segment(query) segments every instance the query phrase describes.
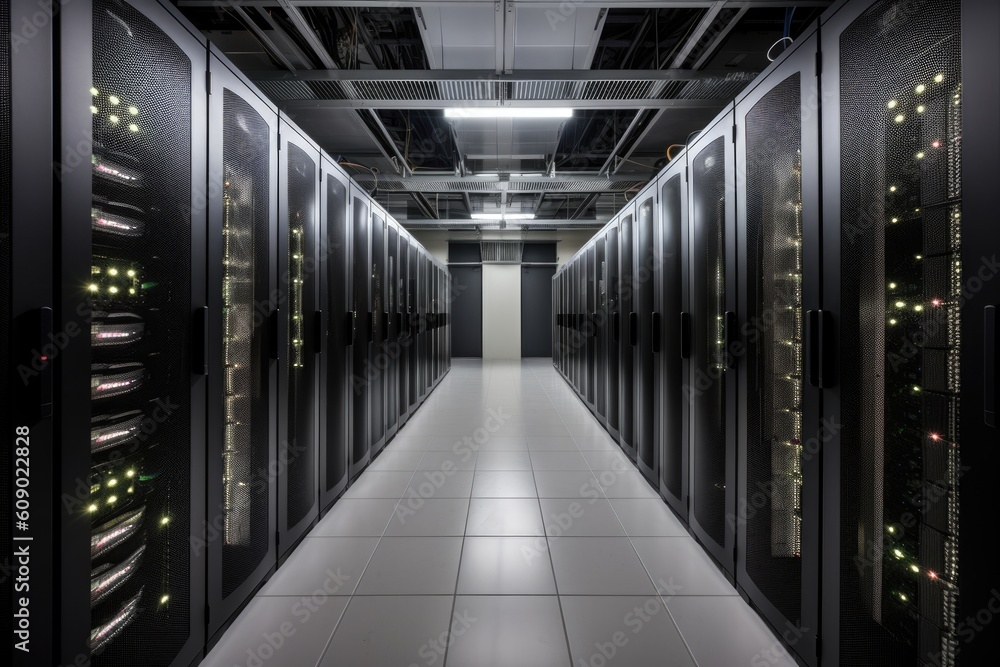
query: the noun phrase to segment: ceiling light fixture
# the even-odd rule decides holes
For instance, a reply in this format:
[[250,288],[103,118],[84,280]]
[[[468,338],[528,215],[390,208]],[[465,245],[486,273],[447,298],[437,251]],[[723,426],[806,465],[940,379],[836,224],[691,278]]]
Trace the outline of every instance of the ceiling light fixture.
[[533,220],[536,215],[529,213],[472,213],[471,215],[472,219],[477,220]]
[[547,107],[538,108],[518,107],[468,107],[464,108],[448,108],[443,111],[446,118],[467,118],[471,119],[480,118],[568,118],[573,116],[573,109],[569,108]]

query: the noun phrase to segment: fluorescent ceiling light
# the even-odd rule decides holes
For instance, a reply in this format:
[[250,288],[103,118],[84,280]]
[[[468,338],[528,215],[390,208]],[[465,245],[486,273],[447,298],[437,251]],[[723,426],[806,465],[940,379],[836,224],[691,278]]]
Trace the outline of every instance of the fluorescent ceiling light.
[[497,213],[472,213],[471,218],[477,220],[533,220],[535,216],[529,213],[509,213],[505,214]]
[[515,107],[467,107],[463,108],[445,108],[445,118],[568,118],[573,116],[573,109],[569,108],[544,107],[540,108]]

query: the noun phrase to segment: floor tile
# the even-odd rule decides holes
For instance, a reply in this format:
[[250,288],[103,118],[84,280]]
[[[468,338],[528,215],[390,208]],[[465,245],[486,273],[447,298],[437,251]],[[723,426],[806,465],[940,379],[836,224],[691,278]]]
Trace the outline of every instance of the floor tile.
[[539,537],[467,537],[464,544],[457,591],[459,595],[555,595],[556,589],[545,538]]
[[531,454],[531,460],[532,468],[537,471],[548,470],[561,470],[565,471],[574,470],[590,470],[590,466],[581,454],[575,451],[533,451]]
[[472,448],[480,453],[495,451],[527,451],[527,443],[524,437],[520,435],[491,435],[480,443],[478,440]]
[[379,541],[378,537],[308,537],[301,542],[258,594],[262,596],[352,595]]
[[382,537],[356,591],[356,595],[425,595],[454,594],[463,538],[453,537]]
[[516,470],[488,471],[476,470],[472,493],[472,497],[517,498],[533,498],[537,497],[533,475],[531,471]]
[[543,536],[544,532],[538,500],[534,499],[508,498],[474,498],[471,503],[467,528],[467,535],[492,536]]
[[418,451],[387,449],[376,458],[369,466],[368,471],[414,471],[424,455],[422,452]]
[[686,528],[668,507],[662,499],[630,499],[612,498],[611,503],[628,536],[659,536],[663,537],[684,536],[688,535]]
[[546,498],[578,498],[589,499],[604,498],[604,493],[596,477],[590,471],[538,471],[534,474],[539,497]]
[[385,533],[386,536],[464,536],[468,516],[469,500],[462,498],[442,498],[420,499],[404,498],[395,509]]
[[549,547],[555,571],[557,586],[561,595],[656,595],[654,586],[627,538],[613,537],[563,537],[549,542]]
[[341,498],[319,522],[309,536],[381,536],[387,525],[398,502],[398,499],[359,499]]
[[[668,667],[695,667],[695,663],[677,628],[660,599],[655,596],[645,597],[589,596],[562,596],[561,603],[574,665],[608,664],[617,667],[649,667],[653,665]],[[721,664],[717,667],[727,667],[738,663]]]
[[315,665],[323,654],[329,640],[350,598],[344,597],[324,597],[310,608],[304,605],[300,596],[290,597],[258,597],[250,601],[239,617],[199,665],[205,667],[230,667],[250,664],[252,658],[260,664]]
[[526,437],[528,449],[533,452],[552,451],[564,451],[575,452],[579,451],[576,442],[572,437],[560,436],[552,436],[530,435]]
[[702,548],[690,537],[636,537],[631,539],[644,565],[662,593],[668,586],[674,595],[717,595],[730,596],[737,595],[736,590],[725,578]]
[[527,451],[512,451],[493,450],[481,452],[478,456],[476,464],[476,471],[530,471],[532,467],[532,461]]
[[431,471],[417,471],[411,480],[403,495],[403,499],[425,498],[468,498],[471,494],[474,471],[455,471],[433,470]]
[[[707,666],[722,665],[765,665],[777,667],[794,667],[796,664],[779,641],[755,612],[740,597],[680,596],[665,600],[667,608],[699,665]],[[725,641],[720,641],[720,632],[724,628]]]
[[575,499],[557,498],[559,499],[542,498],[541,503],[543,519],[547,535],[553,538],[570,537],[625,536],[623,528],[610,503],[603,498]]
[[613,470],[595,471],[597,477],[605,494],[609,498],[647,498],[660,499],[658,491],[654,489],[638,471],[634,470],[627,471]]
[[567,647],[558,601],[554,596],[519,597],[513,596],[460,596],[456,598],[451,640],[445,667],[570,667],[571,663]]
[[374,498],[397,498],[401,497],[413,475],[412,471],[405,472],[395,471],[365,471],[355,482],[343,496],[347,499]]
[[[350,603],[319,667],[406,667],[410,665],[442,664],[444,650],[436,648],[442,638],[447,639],[453,602],[453,596],[416,596],[404,597],[382,596],[370,597],[354,596]],[[290,667],[308,666],[313,663],[281,662]],[[436,656],[434,663],[428,663],[429,656]]]
[[617,448],[613,450],[599,450],[583,451],[582,455],[586,460],[590,467],[595,470],[634,470],[635,466],[622,451]]
[[477,453],[465,448],[459,451],[426,451],[415,470],[455,470],[470,471],[475,469],[477,460]]
[[590,436],[574,436],[574,440],[581,451],[598,451],[621,452],[620,447],[606,434]]

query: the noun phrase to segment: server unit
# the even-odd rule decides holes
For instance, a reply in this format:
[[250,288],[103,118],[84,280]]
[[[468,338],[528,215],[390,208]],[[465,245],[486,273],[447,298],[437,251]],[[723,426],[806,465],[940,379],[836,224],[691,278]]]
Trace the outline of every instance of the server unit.
[[411,303],[410,286],[410,257],[411,237],[404,230],[400,229],[398,260],[398,305],[397,322],[399,342],[399,356],[397,362],[397,374],[398,390],[397,409],[398,427],[402,428],[408,420],[409,412],[410,381],[410,360],[413,342],[409,319]]
[[86,160],[61,174],[59,234],[56,265],[60,266],[56,327],[86,332],[59,355],[57,415],[61,493],[58,526],[57,662],[72,665],[82,656],[94,665],[189,664],[205,644],[205,553],[190,544],[205,519],[205,422],[207,357],[205,218],[207,46],[158,5],[109,0],[63,5],[60,24],[74,26],[60,37],[60,132],[66,145],[82,146]]
[[738,326],[736,320],[737,287],[735,197],[735,168],[733,150],[733,117],[730,109],[721,114],[688,148],[690,182],[689,209],[692,232],[691,293],[692,328],[690,384],[693,416],[691,434],[691,506],[689,519],[692,532],[721,565],[731,581],[734,570],[735,527],[732,521],[736,508],[736,406],[738,385],[736,375]]
[[353,296],[353,328],[351,373],[352,377],[352,440],[350,466],[350,476],[352,480],[366,467],[371,458],[369,434],[370,426],[369,418],[370,386],[366,381],[371,353],[371,323],[372,317],[371,294],[371,252],[370,201],[364,191],[352,184],[350,189],[352,225],[351,242],[353,262],[352,272]]
[[371,283],[370,354],[363,382],[368,387],[369,403],[369,445],[372,458],[380,452],[385,443],[386,412],[385,407],[385,375],[383,371],[387,338],[386,322],[387,318],[386,286],[386,272],[387,266],[386,249],[387,217],[379,205],[373,203],[371,215],[371,266],[369,279]]
[[398,280],[400,235],[398,225],[390,219],[387,230],[387,261],[385,269],[386,280],[385,285],[386,319],[385,327],[386,339],[383,352],[384,358],[380,366],[386,377],[385,396],[386,440],[391,439],[398,430],[398,363],[399,355]]
[[631,332],[633,363],[633,401],[634,439],[637,467],[652,484],[658,485],[658,465],[659,453],[654,436],[655,409],[654,370],[654,330],[654,272],[660,269],[654,239],[658,222],[656,201],[657,197],[656,182],[649,185],[635,199],[634,246],[634,263],[632,276],[633,324],[635,330]]
[[736,518],[738,588],[779,633],[794,629],[797,634],[792,650],[805,664],[816,664],[816,631],[818,624],[820,456],[817,448],[822,424],[820,393],[806,359],[818,350],[806,336],[820,334],[819,153],[818,74],[816,64],[818,44],[815,26],[803,33],[758,82],[738,98],[736,106],[736,162],[742,185],[737,194],[740,347],[736,350],[739,373],[739,484]]
[[208,433],[217,435],[207,440],[207,515],[203,535],[208,561],[209,637],[217,633],[276,565],[276,483],[268,472],[269,462],[277,458],[277,341],[271,339],[270,321],[279,305],[270,303],[277,277],[278,224],[277,111],[235,72],[213,46],[209,64],[213,77],[209,100],[208,205],[208,311]]
[[607,430],[613,439],[618,440],[620,433],[621,394],[619,387],[619,367],[621,355],[620,349],[622,337],[622,307],[620,299],[619,258],[619,237],[617,220],[613,220],[606,228],[606,260],[607,264],[606,281],[606,293],[609,322],[606,351],[607,351],[606,389],[607,393]]
[[594,299],[593,329],[594,365],[594,389],[595,395],[594,404],[595,414],[600,422],[606,427],[607,401],[607,336],[609,317],[608,312],[606,243],[605,236],[599,232],[593,243],[595,256]]
[[659,195],[659,224],[655,225],[654,242],[659,257],[653,275],[654,307],[652,344],[653,348],[654,446],[659,448],[659,489],[662,497],[683,520],[687,520],[688,502],[690,446],[690,425],[689,395],[684,390],[689,373],[691,321],[689,297],[690,271],[690,230],[688,220],[686,156],[678,156],[657,180]]

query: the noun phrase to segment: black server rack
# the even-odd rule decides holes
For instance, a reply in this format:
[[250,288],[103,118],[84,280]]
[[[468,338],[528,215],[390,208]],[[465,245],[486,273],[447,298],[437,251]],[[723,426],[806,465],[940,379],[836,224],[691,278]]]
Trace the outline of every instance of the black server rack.
[[205,645],[205,555],[189,539],[206,515],[204,483],[207,352],[205,214],[207,104],[206,93],[207,50],[204,42],[185,29],[171,11],[157,4],[96,0],[63,5],[59,25],[73,27],[60,35],[60,135],[65,146],[74,146],[85,157],[60,173],[60,232],[55,265],[60,267],[56,320],[60,329],[88,332],[60,353],[56,369],[59,482],[64,499],[58,521],[56,626],[60,633],[55,659],[59,664],[148,665],[190,664]]
[[367,466],[371,458],[369,434],[369,402],[370,388],[364,380],[367,376],[371,351],[371,254],[370,201],[364,191],[352,184],[350,191],[352,224],[351,243],[353,262],[352,271],[353,323],[352,356],[351,364],[352,430],[350,469],[349,475],[352,480]]
[[[16,385],[11,371],[17,364],[12,363],[15,346],[12,340],[12,247],[13,228],[12,219],[12,192],[13,182],[11,157],[12,149],[11,87],[12,69],[11,64],[10,39],[0,46],[0,178],[0,262],[0,385],[5,395],[13,398]],[[13,508],[16,501],[13,495],[14,487],[6,471],[11,470],[12,453],[9,447],[3,447],[0,453],[0,467],[5,473],[0,484],[2,507],[0,511],[0,545],[12,545]],[[14,434],[16,447],[21,444],[16,438],[25,436],[30,449],[30,428],[27,424],[15,426],[12,419],[14,412],[6,409],[0,417],[0,428],[5,435]],[[5,2],[0,8],[0,34],[11,34],[11,6]],[[14,612],[12,591],[14,586],[3,585],[0,595],[0,603],[5,613]],[[5,621],[8,635],[13,637],[17,621]]]
[[596,305],[595,277],[596,273],[596,249],[591,243],[586,251],[586,262],[585,266],[586,276],[586,297],[584,307],[584,325],[582,333],[586,347],[586,358],[585,362],[586,374],[587,402],[592,411],[596,409],[597,392],[596,387],[596,342],[594,326]]
[[[995,656],[995,630],[981,625],[975,615],[986,606],[997,579],[980,521],[995,467],[975,469],[969,463],[995,464],[996,427],[990,424],[990,392],[995,391],[996,338],[989,321],[997,303],[996,273],[995,182],[982,174],[994,170],[997,135],[996,113],[975,105],[997,100],[996,59],[995,31],[998,22],[995,3],[934,0],[894,1],[845,3],[828,13],[822,26],[824,266],[823,301],[838,346],[829,355],[840,363],[820,366],[824,413],[834,423],[825,445],[824,472],[823,664],[934,665],[979,664]],[[978,205],[967,209],[967,195]]]
[[737,542],[736,586],[777,632],[796,637],[789,647],[807,666],[817,663],[816,640],[818,624],[820,459],[821,402],[817,379],[805,360],[818,348],[814,337],[820,335],[819,144],[817,37],[814,26],[796,38],[795,42],[736,102],[736,162],[741,186],[737,192],[739,309],[744,348],[729,351],[736,354],[739,371],[739,484],[736,520]]
[[213,48],[209,64],[212,76],[209,102],[208,151],[208,367],[207,516],[199,538],[205,541],[208,563],[209,638],[217,634],[276,564],[276,483],[266,471],[277,454],[277,363],[269,324],[277,305],[269,303],[277,278],[277,149],[278,111],[244,81]]
[[593,342],[595,350],[594,360],[595,372],[594,376],[595,392],[595,413],[600,423],[606,427],[607,400],[607,345],[608,313],[607,308],[606,243],[604,234],[599,232],[594,242],[595,254],[595,293],[593,331]]
[[398,428],[398,362],[399,356],[398,281],[400,234],[397,224],[390,219],[387,232],[387,255],[385,292],[386,310],[386,341],[383,352],[383,360],[380,366],[386,377],[385,396],[386,440],[392,439]]
[[623,450],[633,461],[636,457],[635,420],[635,363],[634,350],[638,342],[638,314],[636,310],[634,288],[635,250],[635,205],[631,204],[621,211],[618,216],[619,240],[619,294],[620,308],[619,329],[620,333],[619,348],[619,373],[617,386],[620,396],[619,427],[619,443]]
[[688,501],[690,446],[690,392],[683,391],[689,377],[690,337],[690,308],[689,299],[690,271],[690,230],[688,212],[686,155],[676,157],[671,165],[658,179],[660,214],[655,230],[654,242],[658,253],[657,269],[654,275],[654,346],[653,385],[655,417],[654,424],[654,441],[659,448],[659,488],[662,497],[684,521],[688,521]]
[[654,437],[655,412],[654,369],[654,303],[654,271],[660,271],[654,240],[657,223],[656,187],[655,182],[636,197],[634,231],[634,264],[632,277],[633,305],[636,330],[633,332],[634,404],[633,416],[637,467],[651,483],[658,486],[658,473],[659,453]]
[[372,313],[370,325],[371,353],[363,382],[369,387],[369,441],[370,451],[373,458],[380,452],[385,443],[386,416],[385,411],[385,387],[384,360],[385,356],[387,307],[386,300],[386,241],[387,225],[385,213],[377,205],[373,205],[371,217],[371,267],[369,279],[371,283]]
[[736,309],[736,273],[735,168],[733,156],[733,118],[731,109],[721,114],[688,148],[690,181],[689,207],[692,230],[692,371],[691,376],[693,420],[691,438],[691,508],[689,517],[691,530],[723,568],[731,581],[734,573],[735,527],[731,519],[735,515],[736,495],[736,411],[737,389],[735,344],[737,336]]
[[620,421],[621,399],[619,388],[619,375],[620,351],[622,335],[622,314],[620,297],[619,244],[618,224],[616,219],[606,227],[607,233],[606,260],[607,264],[606,279],[606,291],[608,318],[606,381],[607,411],[607,429],[612,438],[617,442],[620,433],[619,428]]
[[354,316],[352,310],[352,262],[350,180],[340,167],[324,157],[321,167],[322,175],[320,206],[320,281],[323,290],[320,301],[323,331],[320,371],[320,426],[319,437],[320,463],[320,507],[323,512],[346,490],[350,471],[351,422],[353,390],[352,367]]
[[579,300],[579,283],[580,265],[576,262],[572,262],[569,267],[568,276],[568,292],[570,316],[569,346],[571,358],[570,369],[569,373],[573,386],[577,393],[581,393],[581,357],[579,347],[580,343],[579,334],[579,319],[580,315]]
[[411,243],[409,250],[407,273],[408,293],[407,328],[409,333],[408,360],[408,412],[411,417],[419,405],[420,392],[420,366],[419,362],[420,356],[420,325],[419,276],[420,254],[416,243]]
[[319,355],[321,347],[319,301],[320,282],[318,274],[319,198],[320,151],[292,122],[282,115],[279,119],[279,221],[278,244],[279,307],[277,320],[278,362],[278,556],[283,558],[312,525],[318,516],[319,493],[318,436],[319,424],[317,406]]
[[411,299],[409,275],[411,238],[407,232],[400,230],[398,259],[399,263],[398,274],[398,309],[397,322],[399,341],[399,357],[397,363],[397,378],[398,390],[397,409],[398,425],[401,429],[408,419],[409,413],[410,361],[413,342],[409,319]]

